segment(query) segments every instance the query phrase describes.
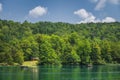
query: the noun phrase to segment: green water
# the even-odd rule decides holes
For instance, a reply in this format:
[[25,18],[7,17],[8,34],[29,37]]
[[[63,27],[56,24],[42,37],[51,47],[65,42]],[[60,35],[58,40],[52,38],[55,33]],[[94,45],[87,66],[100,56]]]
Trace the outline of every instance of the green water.
[[83,67],[77,66],[71,66],[67,65],[69,66],[60,66],[62,67],[54,66],[43,66],[31,68],[27,68],[15,67],[0,67],[0,80],[120,80],[120,66],[115,65],[103,66],[97,66],[89,67],[81,66]]

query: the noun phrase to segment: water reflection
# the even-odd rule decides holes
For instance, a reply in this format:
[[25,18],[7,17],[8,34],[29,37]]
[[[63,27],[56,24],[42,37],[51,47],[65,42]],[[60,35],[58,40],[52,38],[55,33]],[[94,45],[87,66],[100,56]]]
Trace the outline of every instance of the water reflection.
[[44,66],[28,68],[14,67],[0,67],[0,80],[120,80],[120,66],[95,66],[91,67],[81,66],[72,66],[69,65],[65,66]]
[[39,75],[39,79],[46,80],[57,80],[55,79],[60,80],[108,80],[106,79],[111,80],[120,80],[120,75],[119,77],[120,73],[120,66],[96,66],[92,67],[80,66],[70,66],[56,67],[52,67],[48,66],[46,67],[42,67],[40,68],[41,72]]
[[38,69],[36,68],[29,68],[25,67],[27,68],[15,67],[0,67],[0,80],[39,80],[36,78],[38,78],[37,74],[38,76]]

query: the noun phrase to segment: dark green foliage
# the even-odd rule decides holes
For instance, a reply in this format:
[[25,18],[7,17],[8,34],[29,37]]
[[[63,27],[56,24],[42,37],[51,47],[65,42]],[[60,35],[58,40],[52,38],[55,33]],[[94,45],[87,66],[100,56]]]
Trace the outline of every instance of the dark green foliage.
[[0,20],[0,63],[6,63],[10,64],[17,63],[22,64],[24,61],[33,59],[31,58],[34,57],[39,57],[39,60],[40,64],[74,64],[78,63],[85,64],[90,63],[95,64],[114,63],[120,63],[120,24],[119,22],[111,23],[96,23],[76,24],[62,23],[60,22],[56,23],[48,22],[44,22],[30,23],[26,21],[22,23],[11,21],[4,20]]

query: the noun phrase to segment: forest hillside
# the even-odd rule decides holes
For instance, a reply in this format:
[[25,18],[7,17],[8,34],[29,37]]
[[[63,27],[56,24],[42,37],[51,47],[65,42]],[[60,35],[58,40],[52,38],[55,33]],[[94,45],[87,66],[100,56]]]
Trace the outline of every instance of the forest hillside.
[[32,23],[25,21],[23,23],[11,21],[12,20],[0,20],[0,63],[5,63],[10,64],[17,63],[21,64],[25,61],[29,61],[33,58],[38,57],[39,59],[39,64],[85,64],[89,63],[96,64],[118,63],[120,63],[120,22],[108,23],[93,23],[77,24],[73,24],[58,22],[55,23],[51,22],[42,22]]

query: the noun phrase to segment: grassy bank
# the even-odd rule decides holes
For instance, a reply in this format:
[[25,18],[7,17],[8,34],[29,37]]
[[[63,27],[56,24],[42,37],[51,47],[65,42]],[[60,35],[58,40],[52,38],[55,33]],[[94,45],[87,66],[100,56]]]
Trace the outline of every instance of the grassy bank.
[[37,66],[38,65],[38,61],[27,61],[23,62],[22,66],[26,66],[30,67]]

